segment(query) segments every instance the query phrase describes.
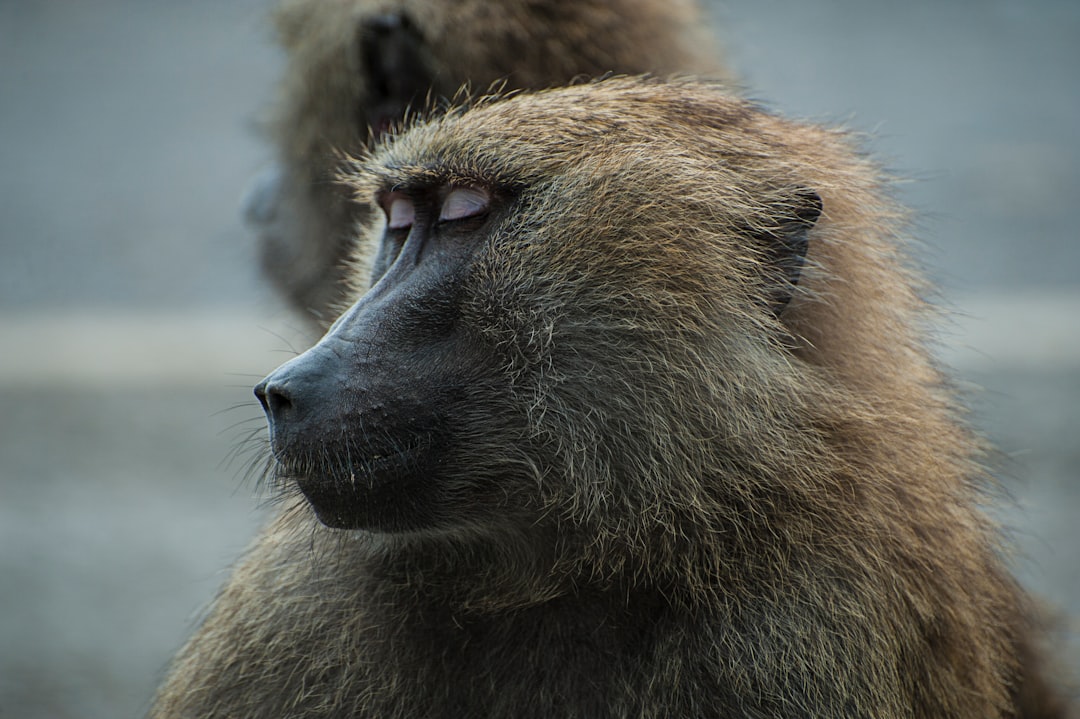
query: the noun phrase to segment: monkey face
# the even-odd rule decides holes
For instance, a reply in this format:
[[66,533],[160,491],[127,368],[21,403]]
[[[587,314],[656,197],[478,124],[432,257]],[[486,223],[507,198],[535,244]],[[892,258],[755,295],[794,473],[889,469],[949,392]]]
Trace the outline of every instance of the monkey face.
[[[628,80],[502,100],[431,119],[377,149],[351,181],[358,197],[381,209],[382,225],[368,223],[368,237],[376,240],[372,285],[315,347],[275,371],[255,389],[270,421],[273,450],[284,478],[296,483],[325,525],[390,532],[439,531],[499,523],[533,528],[580,513],[582,525],[616,498],[639,515],[662,502],[656,488],[685,496],[699,495],[706,468],[703,449],[758,455],[757,446],[737,446],[742,421],[788,422],[776,398],[764,396],[771,365],[784,366],[781,316],[791,298],[822,200],[792,177],[760,177],[714,158],[737,157],[760,141],[757,130],[738,126],[751,116],[735,100],[702,105],[703,116],[723,129],[710,138],[681,130],[683,102],[675,89]],[[654,92],[648,112],[636,119],[638,95]],[[733,446],[713,447],[718,436]]]
[[321,521],[331,527],[399,531],[431,529],[466,523],[487,504],[474,460],[466,456],[498,435],[476,425],[490,423],[490,413],[498,404],[492,369],[459,324],[461,288],[486,235],[504,209],[506,201],[482,185],[424,187],[380,193],[376,200],[385,215],[385,229],[375,266],[375,282],[369,291],[335,323],[316,346],[279,368],[255,388],[270,423],[273,451],[283,475],[296,482]]

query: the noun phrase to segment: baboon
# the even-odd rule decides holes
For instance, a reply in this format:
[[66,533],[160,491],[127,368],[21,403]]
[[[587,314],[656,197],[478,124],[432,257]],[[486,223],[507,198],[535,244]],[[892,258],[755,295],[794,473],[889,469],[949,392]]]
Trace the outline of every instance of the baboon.
[[498,81],[510,88],[542,88],[566,84],[580,76],[597,76],[607,73],[686,73],[717,76],[722,72],[710,39],[703,31],[696,0],[386,0],[286,0],[277,13],[278,30],[289,59],[278,102],[268,122],[268,131],[279,155],[276,167],[263,174],[248,196],[245,215],[258,234],[263,270],[292,306],[324,329],[344,307],[344,260],[350,253],[356,225],[371,209],[367,204],[350,202],[346,191],[335,183],[342,152],[361,153],[372,131],[376,136],[402,120],[408,108],[420,108],[440,97],[452,97],[466,82],[481,90]]
[[1003,565],[996,528],[979,507],[987,500],[983,445],[962,421],[948,383],[926,349],[924,288],[904,256],[901,211],[887,199],[887,182],[841,131],[788,122],[705,82],[631,77],[477,100],[419,121],[359,161],[349,182],[358,197],[383,210],[363,231],[375,253],[370,287],[315,346],[258,383],[285,507],[244,559],[175,663],[157,701],[155,717],[864,717],[961,718],[1065,716],[1065,701],[1041,678],[1027,598]]

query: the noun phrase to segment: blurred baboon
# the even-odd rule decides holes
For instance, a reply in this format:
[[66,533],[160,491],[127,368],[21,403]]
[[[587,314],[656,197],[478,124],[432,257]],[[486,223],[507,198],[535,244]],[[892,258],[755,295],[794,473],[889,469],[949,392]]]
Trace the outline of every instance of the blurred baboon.
[[344,260],[350,253],[356,225],[371,208],[351,201],[335,180],[342,151],[356,155],[363,150],[372,129],[377,135],[402,120],[408,108],[423,108],[431,98],[452,97],[465,82],[480,90],[495,82],[505,82],[507,88],[541,88],[567,84],[577,77],[608,73],[687,73],[717,75],[720,71],[709,38],[704,34],[695,0],[301,0],[286,0],[276,18],[288,59],[280,97],[270,122],[270,133],[279,155],[277,167],[264,173],[248,196],[246,215],[258,233],[264,271],[293,306],[325,329],[343,307]]
[[287,507],[254,545],[175,664],[157,702],[156,717],[866,717],[963,718],[1065,716],[1064,705],[1040,677],[1026,598],[1002,563],[996,529],[977,506],[985,500],[981,444],[960,421],[952,395],[924,344],[927,310],[900,243],[899,212],[882,194],[883,179],[840,132],[784,121],[701,82],[618,78],[561,89],[481,100],[424,121],[378,148],[351,182],[357,196],[382,208],[385,218],[368,223],[367,241],[376,247],[372,285],[315,347],[277,369],[255,389],[271,423],[271,442]]

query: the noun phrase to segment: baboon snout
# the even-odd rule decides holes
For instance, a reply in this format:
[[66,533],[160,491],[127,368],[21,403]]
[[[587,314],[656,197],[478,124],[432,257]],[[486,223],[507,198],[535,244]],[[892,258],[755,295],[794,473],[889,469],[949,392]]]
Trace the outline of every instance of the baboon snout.
[[274,454],[279,457],[319,429],[320,420],[333,405],[333,390],[329,387],[332,373],[328,358],[312,349],[282,365],[255,386],[254,393],[262,405],[268,421]]

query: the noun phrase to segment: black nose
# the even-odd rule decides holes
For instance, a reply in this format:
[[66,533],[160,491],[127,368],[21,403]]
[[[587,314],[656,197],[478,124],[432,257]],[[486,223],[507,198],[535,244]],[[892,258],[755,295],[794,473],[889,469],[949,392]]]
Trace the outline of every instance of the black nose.
[[338,363],[334,354],[314,348],[279,367],[254,387],[254,393],[261,403],[268,421],[273,449],[276,455],[301,448],[314,442],[327,421],[339,409],[338,402],[342,383],[336,380]]

